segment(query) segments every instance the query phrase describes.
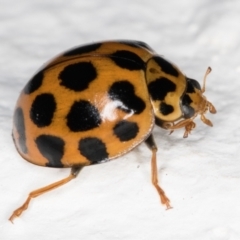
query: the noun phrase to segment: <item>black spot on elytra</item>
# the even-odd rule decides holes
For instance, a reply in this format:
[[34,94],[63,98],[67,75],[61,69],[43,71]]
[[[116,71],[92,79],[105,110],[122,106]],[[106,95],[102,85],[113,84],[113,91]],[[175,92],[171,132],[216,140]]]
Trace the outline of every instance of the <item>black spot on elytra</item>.
[[172,64],[163,58],[159,56],[156,56],[152,58],[156,61],[156,62],[161,68],[161,70],[167,74],[169,74],[175,77],[178,77],[179,75],[178,71],[175,68]]
[[[23,110],[19,107],[15,110],[14,115],[14,123],[16,130],[17,131],[19,135],[18,144],[21,152],[25,154],[28,152],[26,144],[25,126]],[[13,139],[16,141],[17,141],[17,139]]]
[[91,62],[81,62],[73,64],[72,64],[65,67],[60,73],[58,77],[60,81],[60,84],[65,87],[74,91],[82,91],[88,88],[89,84],[97,77],[97,71],[96,69]]
[[79,100],[81,101],[75,101],[70,110],[67,116],[67,125],[71,131],[77,132],[80,131],[86,131],[95,128],[99,126],[101,122],[101,118],[97,108],[89,102],[84,100]]
[[101,47],[102,44],[100,43],[96,43],[94,44],[88,45],[77,47],[68,51],[63,54],[63,56],[71,56],[83,54],[86,54],[96,50]]
[[36,75],[35,74],[32,78],[27,84],[24,88],[24,90],[23,90],[25,94],[29,94],[35,91],[40,88],[41,84],[42,86],[42,80],[43,82],[44,75],[42,71],[38,72]]
[[127,120],[122,120],[115,125],[113,129],[114,134],[123,142],[124,141],[128,141],[135,138],[137,135],[139,131],[139,127],[138,127],[137,123],[133,122],[125,121]]
[[169,79],[162,77],[161,77],[152,82],[148,85],[148,90],[153,100],[164,100],[164,99],[169,92],[172,92],[176,90],[176,84],[169,80]]
[[41,135],[36,138],[35,142],[40,152],[40,153],[50,162],[46,164],[46,166],[51,167],[59,168],[63,167],[63,164],[61,162],[64,152],[64,147],[65,143],[63,139],[59,137],[48,135]]
[[169,105],[163,102],[162,101],[159,107],[160,112],[164,115],[167,116],[165,115],[171,114],[174,110],[173,106],[171,105]]
[[55,99],[53,95],[49,93],[43,93],[45,94],[38,95],[33,102],[30,111],[30,117],[34,124],[38,126],[39,127],[43,127],[48,126],[51,124],[56,108],[56,104]]
[[124,50],[119,50],[109,56],[115,63],[117,65],[122,68],[130,70],[144,70],[145,68],[145,62],[136,54],[132,52]]
[[149,50],[149,51],[153,51],[153,50],[149,45],[144,42],[140,41],[135,41],[131,40],[133,41],[129,40],[131,41],[125,40],[120,40],[119,42],[124,44],[126,45],[130,45],[128,46],[139,48],[139,47],[141,48],[145,48]]
[[195,113],[195,112],[194,108],[189,105],[192,103],[192,99],[190,98],[188,94],[185,94],[182,99],[182,110],[184,118],[191,118]]
[[78,148],[81,154],[85,157],[93,164],[103,161],[108,159],[108,155],[109,156],[107,151],[106,146],[100,139],[92,137],[86,137],[88,138],[81,139],[79,142],[79,146]]
[[200,85],[197,81],[193,79],[187,78],[187,92],[189,93],[193,93],[195,92],[194,88],[198,88],[196,89],[201,90],[201,86]]
[[123,81],[120,81],[113,83],[108,92],[109,98],[114,101],[118,101],[122,102],[123,106],[119,106],[120,109],[128,113],[132,111],[136,114],[140,114],[145,108],[146,106],[143,100],[139,97],[135,95],[135,92],[134,87],[131,83],[126,80],[121,80]]

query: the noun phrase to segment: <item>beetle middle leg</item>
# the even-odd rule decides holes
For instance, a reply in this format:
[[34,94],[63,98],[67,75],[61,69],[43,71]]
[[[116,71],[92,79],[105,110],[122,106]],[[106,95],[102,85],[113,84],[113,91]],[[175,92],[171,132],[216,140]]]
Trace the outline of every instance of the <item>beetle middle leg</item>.
[[158,179],[157,159],[156,155],[157,151],[157,148],[153,138],[152,133],[146,140],[145,142],[152,152],[151,167],[151,171],[152,183],[156,189],[160,197],[161,203],[167,206],[165,207],[168,209],[170,209],[171,208],[170,201],[166,195],[165,194],[164,190],[159,186]]

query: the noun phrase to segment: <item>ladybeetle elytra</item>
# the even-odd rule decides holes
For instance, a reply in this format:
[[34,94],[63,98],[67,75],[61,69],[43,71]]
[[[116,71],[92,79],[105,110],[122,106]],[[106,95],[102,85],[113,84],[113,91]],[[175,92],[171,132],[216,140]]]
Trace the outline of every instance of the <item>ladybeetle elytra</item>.
[[172,131],[179,128],[185,128],[184,138],[188,135],[195,126],[194,120],[199,113],[204,124],[212,126],[211,120],[206,119],[205,114],[208,110],[212,113],[217,113],[214,107],[204,96],[206,76],[211,71],[210,67],[206,72],[202,89],[198,82],[187,77],[174,65],[155,53],[147,44],[137,41],[122,40],[118,41],[101,42],[78,47],[66,52],[54,59],[33,76],[24,88],[17,102],[14,115],[13,138],[19,154],[28,161],[37,165],[57,168],[66,167],[71,168],[71,173],[67,178],[37,190],[30,193],[25,203],[19,208],[15,210],[9,219],[11,221],[26,210],[31,199],[62,185],[75,178],[84,166],[106,162],[128,152],[144,141],[152,152],[152,182],[159,194],[163,204],[170,209],[170,201],[158,184],[156,156],[157,148],[151,133],[155,122],[159,126]]

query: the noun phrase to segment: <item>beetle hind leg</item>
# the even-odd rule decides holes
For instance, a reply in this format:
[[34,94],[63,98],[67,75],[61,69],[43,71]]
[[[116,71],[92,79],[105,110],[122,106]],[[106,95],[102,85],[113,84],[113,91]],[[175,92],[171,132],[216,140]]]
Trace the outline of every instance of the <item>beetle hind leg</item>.
[[166,209],[168,209],[172,208],[170,204],[170,200],[168,198],[165,194],[164,190],[159,186],[158,181],[157,161],[156,152],[157,154],[157,148],[152,135],[150,135],[145,142],[152,152],[151,169],[152,179],[152,183],[156,189],[160,197],[161,203],[164,205],[166,205]]
[[24,211],[27,209],[30,202],[32,198],[35,198],[45,193],[63,185],[75,178],[76,178],[78,174],[83,167],[72,167],[71,172],[69,176],[61,180],[51,184],[39,189],[33,191],[29,193],[27,200],[25,201],[23,205],[15,210],[10,217],[9,219],[13,224],[13,220],[17,217],[19,217],[22,213]]

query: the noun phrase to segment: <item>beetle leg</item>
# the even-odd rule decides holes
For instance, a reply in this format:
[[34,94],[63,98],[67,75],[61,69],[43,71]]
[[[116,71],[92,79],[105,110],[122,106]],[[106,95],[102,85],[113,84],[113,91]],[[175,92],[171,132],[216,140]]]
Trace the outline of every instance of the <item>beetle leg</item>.
[[75,178],[83,167],[72,167],[71,172],[69,176],[57,182],[51,184],[42,188],[36,190],[29,193],[27,200],[25,201],[23,205],[15,210],[10,217],[9,220],[13,223],[14,218],[19,217],[22,213],[23,211],[27,209],[30,202],[32,198],[35,198],[45,193],[63,185]]
[[157,161],[156,153],[157,151],[157,147],[154,141],[152,134],[146,139],[146,141],[145,142],[150,149],[151,149],[152,153],[151,167],[152,177],[152,183],[156,189],[160,197],[161,201],[162,204],[166,205],[166,208],[169,209],[171,208],[170,201],[165,194],[164,190],[159,186],[158,182],[158,178]]
[[191,121],[185,126],[185,130],[183,138],[187,138],[188,136],[188,134],[190,134],[192,130],[196,127],[196,124],[192,121]]
[[196,125],[193,121],[193,120],[195,117],[194,118],[186,119],[180,121],[175,124],[171,125],[169,123],[167,129],[171,130],[170,133],[170,134],[175,130],[181,128],[185,128],[185,131],[183,137],[186,138],[187,138],[189,133],[194,129]]
[[218,111],[216,109],[211,102],[208,102],[208,105],[210,113],[214,114]]
[[212,122],[208,119],[202,114],[201,116],[201,120],[207,125],[212,127],[213,126]]

